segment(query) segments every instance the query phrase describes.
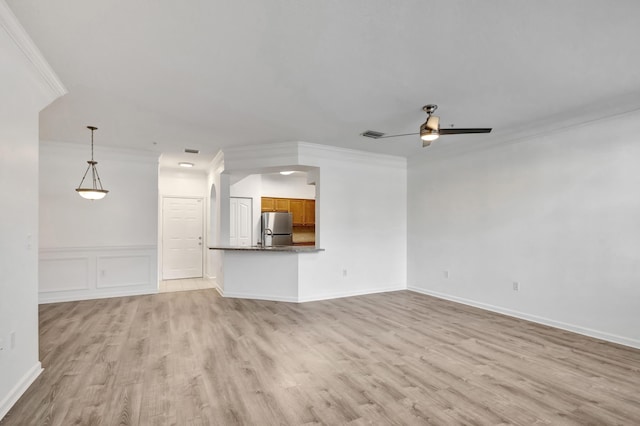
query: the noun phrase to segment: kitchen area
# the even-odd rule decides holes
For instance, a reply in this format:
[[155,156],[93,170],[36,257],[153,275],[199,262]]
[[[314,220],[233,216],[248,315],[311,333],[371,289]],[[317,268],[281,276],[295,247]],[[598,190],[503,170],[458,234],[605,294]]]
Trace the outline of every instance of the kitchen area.
[[[305,246],[315,246],[315,199],[306,199],[261,197],[261,241],[263,246],[282,245]],[[289,235],[289,237],[281,237],[281,235]]]
[[[307,171],[300,171],[285,171],[286,175],[279,172],[250,174],[234,180],[230,186],[230,233],[229,246],[316,246],[316,185],[310,182]],[[265,229],[268,237],[272,233],[277,235],[290,234],[290,238],[278,236],[265,239]],[[265,226],[265,219],[270,222]]]
[[[283,142],[272,144],[228,148],[218,154],[211,163],[208,185],[210,189],[209,232],[207,239],[207,271],[217,282],[219,292],[225,297],[292,302],[301,302],[406,288],[405,250],[406,246],[406,191],[406,159],[303,142]],[[267,238],[263,237],[263,214],[287,217],[291,225],[283,231],[273,223],[264,227]],[[374,233],[369,231],[382,222],[391,225]],[[394,208],[380,208],[381,198]],[[279,236],[274,240],[274,235],[285,235],[284,243]]]
[[307,256],[324,251],[316,245],[316,187],[305,170],[285,171],[258,173],[236,178],[230,183],[229,244],[210,245],[208,249],[221,253],[223,266],[222,275],[217,281],[224,283],[221,289],[224,296],[289,301],[298,301],[299,263],[298,255]]

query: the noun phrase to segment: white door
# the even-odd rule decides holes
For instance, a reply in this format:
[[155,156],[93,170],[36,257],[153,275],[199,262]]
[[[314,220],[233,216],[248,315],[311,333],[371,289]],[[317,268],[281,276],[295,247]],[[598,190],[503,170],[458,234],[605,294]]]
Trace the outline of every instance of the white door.
[[252,198],[240,198],[232,197],[230,200],[230,246],[250,246],[252,241]]
[[176,279],[202,277],[203,241],[202,237],[203,229],[203,204],[202,199],[165,197],[163,202],[162,255],[162,279]]

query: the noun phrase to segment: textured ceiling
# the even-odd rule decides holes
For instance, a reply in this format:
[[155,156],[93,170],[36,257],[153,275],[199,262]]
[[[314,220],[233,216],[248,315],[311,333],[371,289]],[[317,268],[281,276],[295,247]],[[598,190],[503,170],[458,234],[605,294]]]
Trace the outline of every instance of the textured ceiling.
[[[634,0],[610,2],[577,0],[522,2],[511,1],[343,0],[194,0],[186,2],[163,0],[117,0],[97,2],[82,0],[7,0],[9,5],[70,92],[41,112],[41,139],[86,143],[90,137],[85,125],[97,125],[96,144],[158,151],[170,155],[191,147],[211,155],[224,146],[289,141],[305,141],[404,156],[421,156],[451,148],[478,147],[640,108],[640,2]],[[436,102],[443,126],[495,128],[490,135],[446,136],[424,150],[416,136],[373,141],[358,135],[368,129],[392,133],[416,132],[424,117],[421,106]]]

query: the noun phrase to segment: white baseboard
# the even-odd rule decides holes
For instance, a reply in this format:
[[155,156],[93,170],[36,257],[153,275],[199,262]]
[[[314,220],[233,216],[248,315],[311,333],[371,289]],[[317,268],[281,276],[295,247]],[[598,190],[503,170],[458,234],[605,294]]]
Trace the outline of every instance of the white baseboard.
[[296,303],[302,303],[316,301],[336,299],[340,298],[357,296],[403,290],[407,288],[403,285],[401,286],[384,288],[380,289],[370,289],[354,291],[315,295],[303,298],[299,297],[283,297],[259,294],[231,293],[225,292],[217,286],[216,288],[222,297],[235,298],[263,300]]
[[635,348],[640,349],[640,340],[625,337],[583,327],[529,314],[471,300],[415,287],[409,285],[408,290],[427,295],[467,305],[521,319],[576,333],[614,343]]
[[157,251],[155,246],[105,246],[103,247],[56,247],[39,249],[39,303],[49,303],[139,295],[156,293],[158,289],[157,268]]
[[300,302],[306,302],[326,300],[357,296],[365,295],[370,294],[383,293],[395,291],[406,290],[406,286],[402,285],[398,285],[398,286],[374,289],[369,289],[352,291],[331,293],[328,294],[314,295],[306,297],[299,297],[297,301]]
[[294,303],[298,302],[297,298],[291,297],[283,297],[266,295],[254,294],[234,293],[226,292],[218,290],[223,297],[228,298],[236,298],[247,299],[262,300],[273,301]]
[[22,378],[0,402],[0,421],[8,413],[11,408],[43,371],[40,362],[37,362]]
[[158,289],[142,288],[144,289],[138,289],[114,290],[106,292],[78,293],[73,293],[73,292],[66,294],[61,293],[53,294],[48,294],[40,293],[38,303],[41,304],[55,303],[75,301],[100,299],[109,298],[135,296],[154,294],[158,293]]

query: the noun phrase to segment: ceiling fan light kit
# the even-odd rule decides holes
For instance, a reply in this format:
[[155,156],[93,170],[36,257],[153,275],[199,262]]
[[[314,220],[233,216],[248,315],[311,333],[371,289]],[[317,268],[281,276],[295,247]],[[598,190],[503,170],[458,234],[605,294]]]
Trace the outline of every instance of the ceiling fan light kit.
[[423,147],[427,147],[442,135],[468,134],[473,133],[490,133],[493,128],[462,128],[440,129],[439,121],[439,117],[432,115],[438,107],[436,104],[428,104],[422,108],[428,115],[427,119],[420,127],[419,133],[412,133],[391,135],[387,135],[381,132],[370,130],[361,133],[361,136],[367,137],[375,139],[395,137],[419,134],[423,144]]
[[[93,138],[94,131],[98,128],[94,126],[87,126],[87,128],[91,130],[91,160],[86,162],[89,164],[77,189],[75,189],[81,197],[91,200],[96,200],[104,198],[109,191],[103,188],[96,166],[98,163],[94,161],[93,148],[94,143]],[[92,186],[83,188],[82,186],[90,170],[91,170],[91,176]]]

